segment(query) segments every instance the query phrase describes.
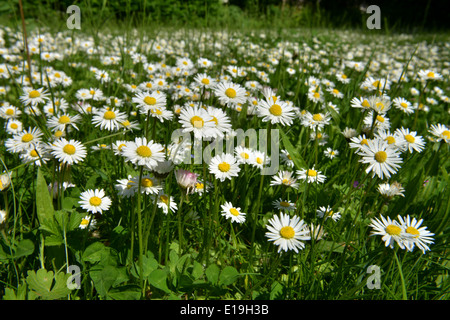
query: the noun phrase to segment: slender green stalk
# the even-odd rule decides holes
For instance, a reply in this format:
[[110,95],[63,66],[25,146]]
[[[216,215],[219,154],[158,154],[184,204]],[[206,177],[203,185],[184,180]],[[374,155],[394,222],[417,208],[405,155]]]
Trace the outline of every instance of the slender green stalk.
[[407,293],[405,281],[402,269],[402,266],[397,256],[397,250],[394,250],[394,257],[398,267],[398,271],[400,276],[401,281],[402,295],[402,300],[408,300],[407,297]]

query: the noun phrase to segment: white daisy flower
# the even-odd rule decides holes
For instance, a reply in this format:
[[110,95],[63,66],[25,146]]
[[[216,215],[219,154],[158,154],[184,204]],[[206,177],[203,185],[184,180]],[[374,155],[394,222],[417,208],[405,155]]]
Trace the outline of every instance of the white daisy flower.
[[219,100],[223,105],[228,105],[240,103],[242,104],[246,102],[246,93],[245,89],[238,84],[236,84],[230,81],[222,81],[217,84],[214,88],[214,93]]
[[418,76],[424,81],[431,80],[442,80],[443,78],[443,76],[439,73],[433,70],[427,69],[425,70],[423,69],[418,72]]
[[390,199],[394,197],[395,196],[400,196],[404,197],[404,189],[400,183],[394,182],[392,183],[382,183],[378,185],[378,192],[384,197],[388,199]]
[[234,207],[231,202],[225,202],[225,204],[221,206],[222,210],[222,214],[226,219],[230,219],[231,221],[232,222],[241,223],[245,222],[245,213],[241,212],[241,208],[237,207]]
[[408,150],[411,154],[412,153],[414,149],[415,151],[420,153],[424,148],[425,146],[425,142],[422,137],[417,135],[417,132],[413,131],[410,131],[407,127],[406,129],[402,127],[403,128],[396,129],[396,133],[402,137],[403,139],[403,143],[402,147],[404,150]]
[[321,173],[321,171],[319,171],[315,170],[314,166],[310,169],[301,169],[296,171],[298,178],[308,183],[324,183],[326,179],[326,176]]
[[70,126],[78,130],[76,123],[81,119],[81,115],[75,115],[73,116],[68,114],[64,114],[60,116],[53,116],[47,121],[48,127],[54,131],[66,131],[66,127]]
[[51,154],[56,157],[59,161],[69,165],[75,164],[83,161],[86,156],[87,152],[85,146],[78,141],[72,139],[68,141],[64,138],[60,138],[52,143],[50,146]]
[[341,217],[341,216],[340,212],[334,212],[330,206],[324,207],[325,206],[320,206],[318,210],[317,208],[317,217],[326,219],[330,218],[335,221],[338,221]]
[[30,106],[34,107],[41,103],[44,103],[49,100],[48,94],[47,91],[42,88],[35,89],[26,87],[28,88],[24,88],[24,93],[20,98],[20,99],[25,106]]
[[290,218],[288,214],[280,213],[280,215],[269,219],[267,227],[268,231],[264,235],[269,238],[269,241],[273,241],[278,247],[278,252],[292,250],[297,253],[299,249],[303,249],[305,245],[303,241],[310,240],[309,231],[306,227],[305,223],[297,216]]
[[288,200],[283,200],[281,197],[280,199],[273,201],[272,204],[275,208],[275,209],[280,210],[292,211],[296,210],[296,208],[295,204]]
[[103,212],[108,210],[111,205],[111,200],[105,193],[103,189],[96,189],[94,190],[90,189],[80,194],[80,199],[79,203],[81,207],[89,212],[94,213],[98,213],[103,214]]
[[132,98],[132,102],[137,104],[137,106],[142,114],[147,114],[150,109],[154,109],[158,108],[165,107],[167,102],[166,94],[156,91],[151,92],[147,91],[143,92],[137,92],[135,96]]
[[282,185],[287,187],[291,187],[295,189],[298,189],[299,185],[297,181],[297,178],[294,177],[294,173],[292,171],[282,170],[275,175],[273,176],[272,177],[270,184],[271,186]]
[[240,169],[239,165],[235,157],[231,154],[227,153],[223,153],[217,155],[212,158],[209,164],[209,172],[215,175],[216,179],[219,179],[222,183],[226,178],[231,180],[233,176],[234,177],[238,176]]
[[434,140],[437,142],[443,141],[446,143],[450,143],[450,129],[445,125],[438,123],[439,124],[434,124],[430,126],[429,132],[434,136]]
[[390,145],[386,141],[379,139],[374,139],[372,140],[368,140],[367,145],[363,145],[360,149],[360,154],[363,158],[359,161],[363,163],[368,163],[369,165],[366,169],[366,173],[370,173],[372,170],[372,177],[376,175],[381,179],[390,178],[391,174],[395,174],[400,166],[402,162],[399,151]]
[[408,114],[414,113],[414,108],[411,103],[404,98],[402,97],[396,97],[398,98],[394,98],[392,102],[395,107],[400,110]]
[[404,241],[406,232],[404,226],[400,225],[398,221],[393,220],[389,217],[385,218],[384,216],[380,215],[381,220],[377,218],[372,218],[369,226],[373,228],[370,236],[381,235],[386,247],[394,248],[394,244],[397,243],[401,249],[405,249]]
[[408,251],[413,251],[414,247],[416,246],[421,250],[424,255],[429,249],[428,244],[434,243],[432,236],[435,234],[427,230],[426,231],[427,227],[420,227],[423,222],[423,218],[417,221],[414,217],[411,221],[411,218],[408,214],[405,219],[399,215],[398,218],[400,224],[404,226],[407,237],[405,241],[405,245]]
[[289,104],[285,102],[278,99],[271,98],[269,99],[263,99],[259,101],[257,108],[257,115],[262,118],[262,122],[269,122],[269,121],[273,124],[279,123],[283,125],[292,125],[295,114],[293,107]]
[[196,139],[199,139],[203,137],[212,137],[216,132],[216,126],[212,116],[204,109],[197,105],[193,107],[186,107],[182,109],[179,117],[179,121],[181,124],[184,132],[193,132]]
[[157,196],[157,206],[163,210],[163,213],[167,215],[169,211],[173,212],[177,211],[178,208],[172,196],[169,196],[162,192],[160,192]]
[[164,148],[161,144],[153,142],[153,140],[148,141],[145,137],[141,138],[137,136],[134,141],[128,141],[125,146],[122,147],[122,155],[129,161],[135,165],[144,166],[151,170],[160,162],[165,160]]

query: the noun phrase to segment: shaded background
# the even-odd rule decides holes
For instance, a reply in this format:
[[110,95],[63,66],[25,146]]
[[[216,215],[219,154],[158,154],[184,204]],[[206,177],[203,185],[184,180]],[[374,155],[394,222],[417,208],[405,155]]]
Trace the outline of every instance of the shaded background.
[[[429,31],[445,31],[449,29],[450,13],[448,9],[450,4],[449,0],[307,0],[118,0],[114,1],[102,0],[64,0],[60,1],[30,0],[22,0],[27,21],[47,22],[58,18],[62,20],[67,19],[68,15],[66,11],[67,7],[73,4],[80,6],[83,18],[93,19],[95,23],[102,24],[114,21],[130,21],[134,25],[139,25],[143,23],[162,23],[177,26],[186,25],[196,27],[202,26],[207,27],[297,27],[306,26],[310,27],[365,28],[365,22],[369,15],[365,11],[366,7],[373,4],[377,5],[381,8],[382,29],[404,32]],[[20,19],[18,0],[2,0],[0,7],[0,16],[3,21]]]

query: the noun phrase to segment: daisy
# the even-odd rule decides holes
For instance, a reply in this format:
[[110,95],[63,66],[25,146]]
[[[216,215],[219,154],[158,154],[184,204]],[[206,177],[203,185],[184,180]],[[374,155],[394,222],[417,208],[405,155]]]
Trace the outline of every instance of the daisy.
[[368,140],[367,145],[363,145],[360,149],[360,154],[362,157],[359,162],[370,164],[369,165],[366,170],[366,174],[372,171],[372,177],[376,175],[381,179],[390,178],[391,174],[396,173],[402,162],[399,151],[390,145],[386,141],[379,139],[375,139],[373,140]]
[[266,226],[268,230],[264,235],[269,238],[269,241],[273,241],[275,245],[279,247],[277,252],[292,250],[297,253],[299,249],[303,249],[305,245],[302,241],[310,240],[309,231],[306,227],[305,223],[297,216],[291,217],[287,214],[280,213],[280,216],[275,216],[268,220],[268,225]]
[[417,132],[413,131],[410,131],[407,127],[406,129],[402,127],[403,128],[396,129],[396,133],[402,137],[403,139],[403,143],[402,147],[404,150],[408,150],[411,154],[412,153],[414,149],[415,151],[420,153],[424,148],[425,144],[425,142],[422,137],[417,135]]
[[20,99],[25,106],[30,106],[34,107],[41,103],[44,103],[49,100],[48,93],[42,88],[35,89],[31,88],[24,88],[24,92]]
[[298,178],[308,183],[324,183],[326,179],[326,175],[321,174],[321,171],[319,171],[315,170],[314,166],[310,169],[301,169],[296,171]]
[[331,115],[329,112],[323,113],[317,113],[313,114],[308,111],[303,115],[301,123],[302,121],[302,125],[303,125],[312,129],[316,129],[321,130],[324,126],[329,124],[331,119]]
[[270,98],[268,99],[264,99],[259,102],[257,108],[257,113],[259,117],[261,117],[263,122],[269,122],[269,121],[273,124],[279,123],[283,125],[292,125],[295,114],[293,107],[287,103],[278,99]]
[[115,185],[115,189],[117,190],[119,195],[122,197],[126,197],[128,198],[134,196],[137,190],[135,187],[137,183],[130,174],[127,179],[119,179]]
[[450,143],[450,129],[445,125],[439,123],[435,125],[434,124],[430,126],[429,132],[433,135],[436,142],[444,141],[446,143]]
[[125,146],[122,147],[123,152],[123,156],[129,161],[135,165],[144,166],[151,170],[157,165],[157,163],[165,160],[164,148],[161,144],[153,142],[153,140],[148,141],[145,137],[141,138],[137,136],[134,141],[128,141]]
[[96,224],[96,220],[91,217],[93,216],[86,215],[82,220],[80,223],[79,228],[82,229],[86,229],[89,225],[89,230],[95,228]]
[[43,147],[39,145],[35,145],[34,147],[24,151],[19,155],[25,164],[26,163],[34,161],[35,166],[36,165],[40,167],[43,162],[45,164],[49,159],[45,153],[44,149]]
[[8,103],[5,103],[0,109],[0,117],[7,120],[11,119],[15,119],[19,117],[21,113],[21,112],[17,107],[13,106]]
[[382,183],[378,185],[378,192],[384,197],[388,199],[392,199],[395,196],[400,196],[404,197],[404,189],[400,183],[394,182],[392,183]]
[[194,80],[196,84],[203,88],[208,89],[212,87],[216,84],[215,80],[211,77],[204,73],[199,73],[195,75]]
[[96,127],[100,127],[101,131],[105,129],[111,131],[116,131],[122,128],[121,123],[126,120],[126,115],[122,112],[116,110],[116,109],[105,106],[103,108],[96,111],[93,115],[92,122]]
[[72,139],[69,141],[64,138],[60,138],[52,143],[50,146],[51,154],[57,158],[60,161],[66,164],[71,165],[75,163],[82,162],[86,156],[87,152],[85,146],[78,141]]
[[47,121],[49,128],[53,131],[65,131],[68,126],[70,126],[78,130],[77,124],[75,123],[81,119],[81,115],[75,115],[73,116],[68,114],[64,114],[58,117],[57,116],[53,116]]
[[270,183],[271,186],[282,185],[287,187],[291,187],[295,189],[298,189],[299,185],[296,178],[293,176],[293,172],[284,170],[280,171],[276,174],[277,175],[272,176],[272,179]]
[[21,121],[13,119],[9,119],[11,120],[8,120],[5,126],[6,132],[7,132],[14,135],[22,131],[23,129],[23,125]]
[[424,81],[431,80],[442,80],[442,75],[437,72],[436,71],[427,69],[425,70],[424,71],[423,69],[418,72],[418,76]]
[[418,221],[414,217],[411,221],[411,218],[408,214],[405,219],[399,215],[398,218],[400,224],[404,226],[407,237],[408,235],[406,242],[405,240],[405,245],[408,251],[412,251],[416,245],[420,249],[421,249],[423,254],[429,250],[428,244],[434,243],[432,236],[435,234],[427,230],[426,231],[427,227],[420,227],[423,222],[423,218]]
[[372,110],[371,110],[363,120],[364,124],[366,130],[370,130],[373,126],[374,127],[374,131],[385,130],[389,130],[391,125],[390,123],[390,119],[384,114],[377,114],[375,117],[375,122],[373,122],[374,118],[374,114]]
[[246,93],[245,89],[238,84],[236,84],[230,81],[222,81],[217,84],[213,89],[215,94],[219,100],[221,104],[230,106],[229,105],[233,104],[242,103],[242,104],[246,102]]
[[250,164],[253,152],[254,151],[249,148],[241,146],[237,146],[234,151],[237,161],[240,164]]
[[132,102],[137,104],[137,106],[143,114],[147,114],[150,109],[154,109],[164,107],[166,106],[167,100],[166,95],[160,92],[156,91],[151,92],[147,91],[142,92],[137,92],[135,96],[132,98]]
[[132,184],[135,189],[136,192],[139,191],[139,180],[140,182],[140,191],[141,193],[150,194],[158,194],[161,190],[162,192],[163,187],[159,180],[149,175],[145,175],[141,177],[133,177],[131,180],[135,182]]
[[397,243],[401,249],[405,248],[404,242],[405,236],[406,231],[404,226],[400,225],[398,221],[393,220],[389,217],[385,218],[384,216],[380,215],[381,220],[377,218],[372,218],[369,226],[373,228],[370,236],[381,235],[386,247],[394,248],[394,244]]
[[89,212],[94,213],[98,213],[102,214],[103,212],[108,210],[111,205],[111,199],[105,195],[104,189],[96,189],[94,190],[90,189],[80,194],[80,199],[79,203],[81,207]]
[[222,214],[226,219],[230,219],[231,221],[232,222],[241,223],[245,222],[245,213],[241,212],[241,208],[237,207],[234,207],[231,202],[225,202],[225,204],[221,206],[222,210]]
[[157,206],[163,210],[163,213],[167,215],[169,211],[174,212],[178,209],[177,205],[175,202],[173,197],[171,196],[169,196],[162,192],[160,192],[157,196]]
[[337,156],[339,155],[339,151],[333,149],[329,147],[324,151],[324,155],[329,158],[332,159]]
[[291,168],[295,167],[294,166],[294,161],[293,161],[291,156],[287,150],[283,149],[282,148],[280,156],[282,164],[283,164]]
[[263,169],[264,165],[266,165],[270,163],[270,158],[267,157],[265,153],[257,150],[254,150],[251,155],[250,162],[251,165],[260,169]]
[[324,207],[325,206],[321,206],[317,211],[317,215],[319,218],[323,218],[327,219],[330,218],[335,221],[338,221],[341,217],[341,216],[340,212],[334,212],[330,206]]
[[392,103],[388,97],[386,96],[380,96],[376,95],[369,98],[368,99],[369,104],[371,109],[373,110],[378,114],[384,114],[388,112],[391,107]]
[[368,99],[363,97],[357,98],[358,97],[354,97],[350,102],[352,107],[355,108],[365,109],[369,109],[370,108],[370,104]]
[[179,121],[181,124],[184,132],[193,132],[196,139],[200,139],[203,137],[209,137],[213,136],[217,133],[216,128],[215,122],[210,114],[204,109],[197,105],[193,107],[186,107],[182,109],[179,117]]
[[377,131],[374,135],[376,139],[377,138],[385,141],[390,145],[398,149],[402,149],[405,142],[403,136],[397,132],[397,129],[393,134],[392,132],[391,134],[389,130],[379,130],[381,131]]
[[292,211],[296,210],[296,208],[295,204],[288,200],[282,200],[280,197],[280,199],[273,201],[272,204],[275,208],[275,209],[280,210]]
[[219,179],[222,183],[226,179],[230,179],[237,176],[241,170],[238,163],[236,159],[232,154],[227,153],[223,153],[217,155],[212,158],[209,164],[209,172],[215,175],[216,179]]
[[209,121],[213,122],[215,131],[215,132],[210,134],[214,138],[223,138],[224,136],[225,135],[230,133],[232,129],[231,120],[230,118],[222,109],[209,106],[207,108],[207,112],[212,118],[213,119]]
[[400,97],[394,98],[392,102],[396,108],[408,114],[414,113],[414,109],[411,103],[404,98]]
[[39,128],[35,127],[33,128],[28,128],[28,130],[24,130],[19,133],[15,134],[12,138],[7,139],[5,145],[8,151],[14,153],[23,151],[32,148],[41,142],[41,137],[43,134]]

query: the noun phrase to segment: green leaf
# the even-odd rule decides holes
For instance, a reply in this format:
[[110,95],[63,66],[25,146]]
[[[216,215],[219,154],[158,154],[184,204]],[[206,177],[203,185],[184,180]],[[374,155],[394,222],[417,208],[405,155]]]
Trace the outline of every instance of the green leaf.
[[116,280],[119,275],[119,271],[116,267],[109,265],[105,265],[107,266],[102,266],[96,267],[90,270],[89,274],[91,278],[94,283],[94,286],[97,291],[102,297],[106,297],[107,294],[110,288],[115,284]]
[[108,299],[117,300],[139,300],[141,297],[141,289],[139,286],[133,285],[127,285],[116,288],[112,288],[109,292],[108,290],[107,297]]
[[46,300],[60,299],[66,296],[70,293],[70,290],[67,286],[67,281],[70,275],[71,274],[59,273],[54,275],[53,271],[47,271],[44,269],[39,269],[37,272],[33,271],[28,271],[28,275],[26,279],[28,285],[30,289],[43,299]]
[[291,157],[293,162],[294,162],[295,167],[299,169],[302,168],[306,168],[307,166],[305,160],[301,157],[299,153],[296,149],[291,143],[288,137],[284,131],[282,130],[284,129],[279,128],[279,131],[281,134],[283,145],[286,150]]
[[206,276],[209,282],[213,284],[213,285],[218,283],[219,279],[220,270],[218,266],[215,264],[211,264],[205,271]]
[[109,247],[106,247],[103,243],[99,242],[95,242],[86,248],[82,256],[83,261],[92,263],[93,264],[99,262],[103,265],[117,265],[118,258],[117,256],[117,252],[113,249]]
[[167,274],[164,270],[160,269],[155,269],[157,270],[152,271],[148,277],[149,284],[167,293],[171,293],[171,290],[168,288],[167,283]]
[[236,281],[239,275],[239,273],[234,267],[230,266],[226,266],[221,272],[219,278],[219,285],[223,285],[226,286],[230,285]]
[[39,222],[40,222],[41,226],[46,224],[47,221],[52,221],[54,214],[53,202],[47,184],[43,175],[40,168],[38,170],[36,188],[36,210]]
[[17,243],[17,244],[13,250],[15,251],[14,256],[11,258],[15,259],[19,259],[18,258],[30,255],[34,252],[35,247],[33,241],[29,239],[24,239]]
[[270,299],[270,300],[281,299],[283,294],[284,288],[284,286],[280,283],[278,281],[274,281],[271,286]]

